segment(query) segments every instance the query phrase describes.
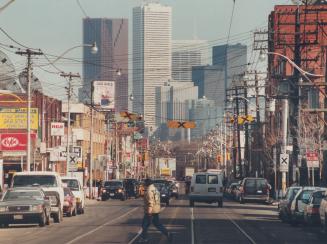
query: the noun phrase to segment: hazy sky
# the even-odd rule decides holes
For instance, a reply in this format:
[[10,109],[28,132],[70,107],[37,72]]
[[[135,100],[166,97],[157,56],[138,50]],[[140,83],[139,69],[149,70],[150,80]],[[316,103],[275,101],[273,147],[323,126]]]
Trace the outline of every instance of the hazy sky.
[[[75,0],[16,0],[0,14],[0,26],[10,34],[17,41],[29,47],[39,48],[46,53],[59,55],[68,48],[82,43],[82,20],[85,16]],[[173,7],[173,39],[193,39],[193,37],[210,41],[210,45],[221,44],[225,41],[220,39],[227,36],[232,8],[233,0],[161,0],[162,3]],[[268,15],[276,4],[289,4],[291,0],[235,0],[235,8],[233,22],[230,35],[247,32],[259,27],[267,26]],[[132,8],[141,4],[142,0],[79,0],[82,6],[89,17],[129,18],[129,28],[131,34],[132,26]],[[34,71],[46,86],[45,93],[61,98],[65,95],[63,88],[66,82],[58,75],[46,73],[35,66]],[[82,73],[82,63],[73,63],[61,60],[58,65],[62,70]],[[8,54],[15,65],[17,72],[21,71],[27,62],[22,58],[5,50],[0,46],[0,50]],[[66,57],[82,58],[82,47],[66,55]],[[0,32],[0,43],[17,45]],[[253,42],[249,38],[244,40],[240,38],[235,40],[249,45]],[[35,65],[47,62],[43,58],[34,61]],[[9,0],[0,0],[0,4],[4,5]],[[45,68],[54,71],[50,66]]]

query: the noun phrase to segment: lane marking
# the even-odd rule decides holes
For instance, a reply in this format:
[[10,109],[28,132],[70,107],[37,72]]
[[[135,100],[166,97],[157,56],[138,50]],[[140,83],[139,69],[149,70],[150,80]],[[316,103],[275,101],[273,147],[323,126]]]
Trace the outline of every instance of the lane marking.
[[256,242],[244,231],[246,230],[244,230],[232,219],[226,214],[224,215],[233,223],[235,227],[237,227],[238,230],[249,240],[252,244],[256,244]]
[[194,244],[195,242],[194,227],[194,208],[192,208],[194,207],[190,208],[191,212],[191,244]]
[[103,224],[94,229],[79,236],[73,239],[68,242],[65,243],[67,244],[71,244],[91,234],[108,225],[121,219],[138,209],[140,207],[135,207],[124,214]]
[[[140,236],[142,232],[142,228],[140,228],[136,235],[133,239],[128,242],[128,244],[133,244],[136,239]],[[160,212],[160,213],[164,211],[166,207],[163,207]]]

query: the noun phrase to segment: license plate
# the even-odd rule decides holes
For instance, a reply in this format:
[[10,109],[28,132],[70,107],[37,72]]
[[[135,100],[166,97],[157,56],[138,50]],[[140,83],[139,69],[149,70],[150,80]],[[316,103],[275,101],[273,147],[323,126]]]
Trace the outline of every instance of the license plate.
[[115,194],[114,193],[110,193],[110,196],[114,196]]
[[262,191],[260,190],[258,190],[257,193],[262,193]]
[[22,220],[23,219],[23,215],[15,215],[13,216],[14,220]]

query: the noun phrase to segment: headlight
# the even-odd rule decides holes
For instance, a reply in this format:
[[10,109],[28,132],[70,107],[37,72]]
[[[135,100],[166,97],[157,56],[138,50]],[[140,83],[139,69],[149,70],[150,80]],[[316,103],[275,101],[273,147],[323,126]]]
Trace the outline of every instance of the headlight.
[[118,192],[121,193],[122,191],[122,189],[118,189]]
[[0,212],[6,212],[7,211],[7,207],[0,207]]
[[30,207],[31,211],[38,211],[39,212],[43,210],[43,206],[41,205],[33,205],[32,207],[31,205],[31,209]]
[[167,195],[163,193],[164,194],[160,194],[164,197]]
[[102,192],[105,193],[106,191],[106,189],[103,189]]

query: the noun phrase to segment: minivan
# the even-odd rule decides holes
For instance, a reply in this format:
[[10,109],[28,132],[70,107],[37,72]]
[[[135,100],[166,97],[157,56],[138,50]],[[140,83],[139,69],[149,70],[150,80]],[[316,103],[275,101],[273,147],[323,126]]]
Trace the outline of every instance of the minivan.
[[269,202],[271,186],[269,185],[267,180],[263,178],[253,178],[247,177],[242,180],[240,188],[240,193],[239,200],[241,204],[246,202],[247,201],[254,201]]
[[189,198],[189,203],[192,208],[195,202],[218,203],[218,207],[223,207],[223,189],[224,191],[223,182],[223,173],[205,172],[195,173],[192,177]]

